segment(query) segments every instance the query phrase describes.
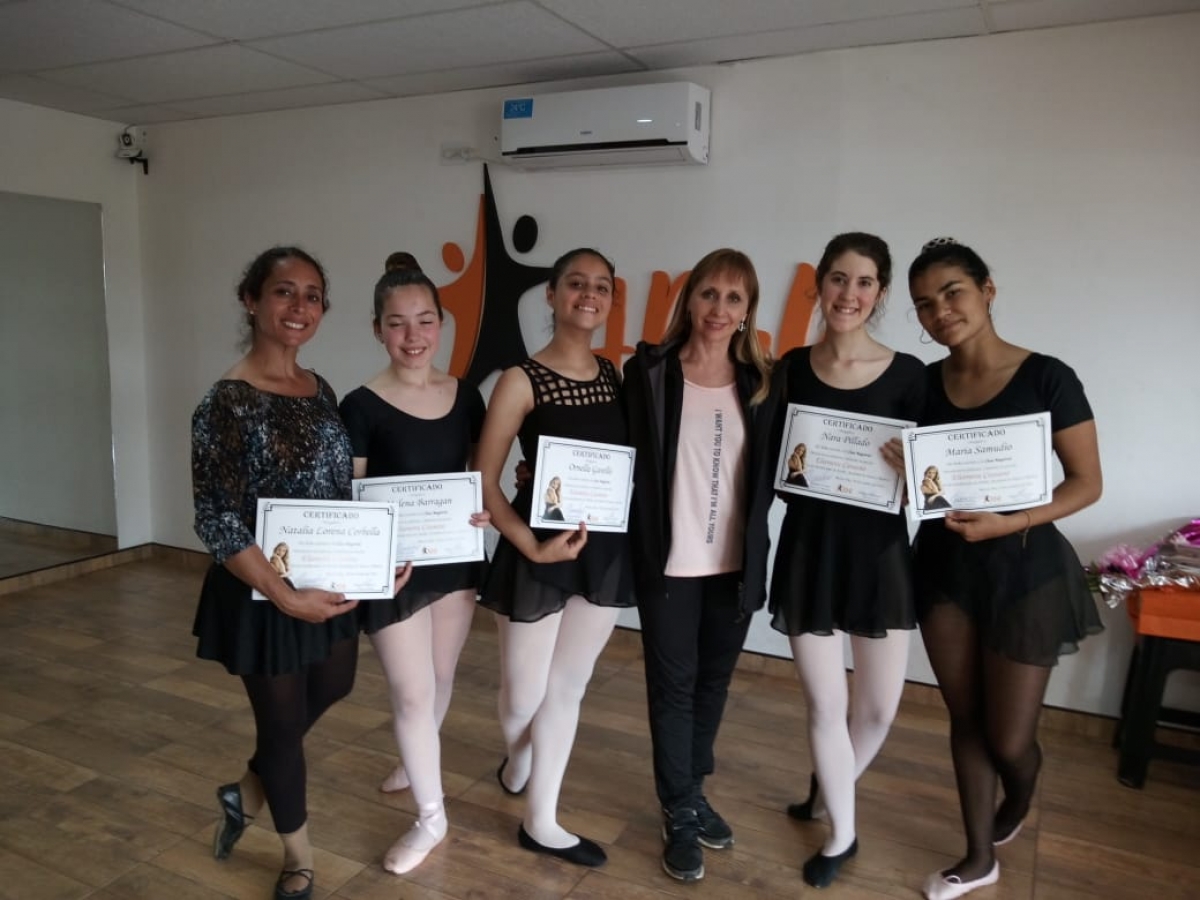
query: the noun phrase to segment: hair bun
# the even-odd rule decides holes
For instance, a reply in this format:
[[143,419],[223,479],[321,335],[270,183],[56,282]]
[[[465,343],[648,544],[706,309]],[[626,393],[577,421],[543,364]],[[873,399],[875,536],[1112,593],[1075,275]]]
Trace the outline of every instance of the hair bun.
[[948,236],[939,236],[928,241],[922,246],[921,251],[923,253],[942,246],[962,246],[956,238]]
[[390,271],[397,270],[409,270],[422,271],[421,267],[413,254],[405,251],[397,251],[390,254],[385,261],[385,274]]

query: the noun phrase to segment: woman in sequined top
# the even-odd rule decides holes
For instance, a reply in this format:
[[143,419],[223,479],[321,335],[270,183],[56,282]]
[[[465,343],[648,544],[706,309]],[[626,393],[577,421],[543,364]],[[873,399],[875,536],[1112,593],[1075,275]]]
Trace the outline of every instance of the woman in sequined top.
[[[250,332],[248,352],[207,392],[193,416],[192,461],[196,532],[214,557],[205,579],[194,625],[199,657],[218,661],[243,681],[256,721],[256,749],[241,780],[217,789],[222,816],[214,838],[214,856],[226,858],[246,826],[267,802],[284,848],[283,866],[275,891],[276,900],[311,897],[313,882],[313,856],[306,825],[306,787],[303,736],[327,708],[351,691],[357,663],[357,619],[349,613],[357,604],[332,591],[294,588],[254,543],[257,498],[350,499],[351,447],[339,417],[334,392],[319,375],[298,365],[297,352],[314,336],[328,307],[324,270],[312,256],[294,247],[276,247],[261,254],[248,268],[237,290]],[[252,587],[269,599],[251,600]]]

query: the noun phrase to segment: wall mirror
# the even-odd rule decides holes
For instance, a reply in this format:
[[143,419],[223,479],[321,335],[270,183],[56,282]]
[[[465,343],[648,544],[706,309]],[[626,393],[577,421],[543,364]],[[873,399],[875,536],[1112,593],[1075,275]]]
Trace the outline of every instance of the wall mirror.
[[0,579],[117,550],[117,537],[108,345],[106,322],[101,208],[98,204],[0,192],[0,463]]

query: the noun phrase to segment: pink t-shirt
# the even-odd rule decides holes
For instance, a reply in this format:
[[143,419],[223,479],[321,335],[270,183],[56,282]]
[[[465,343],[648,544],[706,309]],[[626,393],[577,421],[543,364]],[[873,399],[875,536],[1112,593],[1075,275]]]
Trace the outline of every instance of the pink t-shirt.
[[700,577],[736,571],[742,568],[744,529],[745,430],[736,384],[720,387],[705,387],[685,381],[679,436],[670,502],[672,530],[671,545],[664,574],[673,577]]

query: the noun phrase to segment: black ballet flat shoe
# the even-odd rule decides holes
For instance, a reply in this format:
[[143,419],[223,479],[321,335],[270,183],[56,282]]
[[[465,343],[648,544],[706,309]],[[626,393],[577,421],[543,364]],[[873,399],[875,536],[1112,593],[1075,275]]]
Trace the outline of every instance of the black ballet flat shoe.
[[577,836],[579,843],[565,848],[552,848],[540,844],[529,835],[522,824],[518,831],[518,843],[523,849],[552,856],[577,865],[594,868],[604,865],[607,861],[607,857],[603,849],[597,844],[581,836]]
[[814,812],[819,788],[815,773],[810,775],[810,789],[808,798],[801,803],[788,804],[787,815],[795,820],[804,821],[812,821],[815,817]]
[[822,888],[829,886],[835,879],[842,865],[858,853],[858,842],[856,838],[846,850],[834,856],[825,856],[819,852],[806,861],[803,867],[803,879],[805,883],[813,887]]
[[228,858],[233,848],[253,818],[243,812],[240,786],[237,782],[218,787],[216,794],[222,815],[214,833],[213,852],[215,859],[222,860]]
[[524,785],[519,789],[514,790],[505,783],[503,775],[510,758],[506,756],[502,761],[496,773],[497,780],[503,791],[510,796],[519,796],[524,794],[527,786],[528,785]]
[[[274,894],[274,900],[311,900],[314,887],[314,870],[305,868],[291,870],[282,870],[277,881]],[[302,888],[296,891],[288,891],[284,889],[283,885],[286,880],[295,876],[301,876],[307,880],[307,884]]]

